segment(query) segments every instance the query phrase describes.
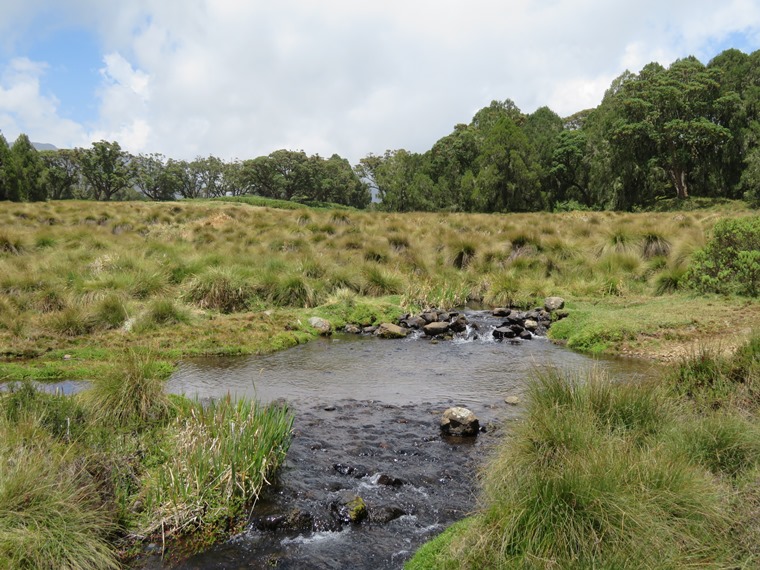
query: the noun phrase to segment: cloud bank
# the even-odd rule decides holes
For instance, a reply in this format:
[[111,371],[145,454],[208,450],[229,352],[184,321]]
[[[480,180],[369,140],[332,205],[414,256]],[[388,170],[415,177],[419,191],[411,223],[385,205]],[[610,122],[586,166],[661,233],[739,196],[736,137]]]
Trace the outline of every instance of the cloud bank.
[[[228,160],[263,155],[281,147],[329,156],[335,152],[355,162],[364,155],[397,148],[423,151],[492,100],[511,98],[527,113],[545,104],[562,116],[597,105],[612,80],[626,69],[636,71],[652,60],[667,65],[679,57],[695,55],[705,62],[725,48],[734,46],[749,52],[760,47],[760,5],[752,0],[732,0],[721,3],[704,0],[626,3],[597,0],[432,1],[400,0],[372,3],[343,0],[308,1],[174,0],[120,3],[71,0],[63,13],[54,2],[0,0],[0,10],[7,14],[0,26],[4,42],[0,56],[0,128],[8,140],[25,131],[34,140],[60,146],[86,146],[96,139],[117,140],[131,152],[160,152],[179,159],[212,154]],[[36,35],[63,28],[77,28],[96,34],[102,47],[99,87],[93,92],[82,92],[82,102],[97,106],[97,117],[89,122],[63,117],[55,94],[45,89],[46,61],[32,61],[23,52]]]

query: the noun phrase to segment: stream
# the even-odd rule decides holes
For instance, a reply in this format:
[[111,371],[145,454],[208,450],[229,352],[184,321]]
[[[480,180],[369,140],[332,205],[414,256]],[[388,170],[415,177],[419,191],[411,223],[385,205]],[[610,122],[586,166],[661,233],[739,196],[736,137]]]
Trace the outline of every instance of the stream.
[[[285,568],[400,569],[416,548],[476,508],[477,472],[490,450],[521,412],[526,380],[534,371],[551,366],[577,373],[596,365],[613,377],[626,381],[655,374],[650,365],[639,361],[614,359],[593,360],[540,338],[518,342],[495,342],[489,331],[501,321],[483,312],[472,312],[467,317],[480,326],[480,338],[433,342],[415,335],[401,340],[383,340],[366,336],[338,334],[268,356],[194,359],[182,363],[168,382],[169,391],[205,399],[227,395],[255,397],[264,402],[285,400],[295,413],[294,436],[285,464],[253,509],[244,533],[174,566],[183,569]],[[445,437],[438,428],[442,411],[454,405],[468,406],[478,417],[485,431],[472,438]],[[367,506],[368,517],[359,523],[346,521],[345,504],[358,495]],[[167,568],[158,556],[141,561],[141,569]],[[517,406],[504,403],[507,396],[521,398]]]

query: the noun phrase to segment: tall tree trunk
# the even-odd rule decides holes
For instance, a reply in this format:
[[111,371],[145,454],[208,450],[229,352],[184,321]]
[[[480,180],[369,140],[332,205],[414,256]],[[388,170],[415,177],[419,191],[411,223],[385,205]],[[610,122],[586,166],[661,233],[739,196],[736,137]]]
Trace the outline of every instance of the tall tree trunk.
[[688,190],[688,186],[686,180],[686,174],[685,170],[677,169],[670,169],[668,172],[669,176],[675,187],[678,200],[679,199],[684,199],[689,197]]

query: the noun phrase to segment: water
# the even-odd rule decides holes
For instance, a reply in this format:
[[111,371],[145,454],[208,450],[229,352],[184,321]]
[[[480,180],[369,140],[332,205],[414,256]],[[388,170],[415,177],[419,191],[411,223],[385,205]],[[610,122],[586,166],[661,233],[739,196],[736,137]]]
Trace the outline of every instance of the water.
[[[527,378],[533,371],[552,366],[576,372],[595,366],[624,381],[654,373],[642,362],[627,360],[593,360],[539,338],[514,344],[493,341],[489,330],[500,321],[478,312],[469,317],[480,325],[480,337],[433,343],[424,339],[385,340],[341,334],[264,357],[196,359],[183,363],[167,383],[170,391],[205,398],[233,395],[257,397],[263,401],[287,400],[296,414],[293,442],[285,465],[253,509],[246,532],[175,566],[182,569],[262,568],[400,568],[418,546],[476,508],[476,473],[491,449],[520,414],[523,407],[505,404],[505,396],[522,396]],[[440,435],[439,416],[450,405],[465,405],[476,413],[487,430],[474,438],[450,438]],[[358,495],[368,505],[369,517],[359,524],[342,522],[338,516],[341,504]],[[159,558],[144,561],[144,568],[163,568]]]

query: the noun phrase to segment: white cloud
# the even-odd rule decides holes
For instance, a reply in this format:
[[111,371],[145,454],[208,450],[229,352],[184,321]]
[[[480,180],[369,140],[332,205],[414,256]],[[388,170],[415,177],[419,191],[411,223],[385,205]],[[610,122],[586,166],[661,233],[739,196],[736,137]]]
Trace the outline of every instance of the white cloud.
[[[760,40],[760,7],[755,0],[730,0],[719,4],[706,0],[640,0],[637,4],[596,0],[485,0],[457,1],[388,0],[379,4],[346,0],[283,0],[277,3],[237,0],[138,0],[126,3],[71,0],[65,21],[90,26],[102,38],[104,53],[103,85],[97,94],[101,118],[89,136],[115,139],[134,152],[157,151],[176,158],[212,154],[227,158],[256,156],[283,147],[327,155],[336,152],[355,161],[369,152],[381,153],[389,147],[423,151],[493,99],[511,98],[526,112],[546,104],[563,116],[598,104],[611,81],[627,68],[635,72],[654,59],[666,65],[678,57],[693,54],[706,61],[725,40],[738,33],[752,41]],[[29,105],[17,108],[6,105],[0,118],[28,130]],[[55,98],[40,94],[38,69],[36,95],[29,101],[42,107],[55,125]],[[28,13],[14,7],[13,18],[29,22]],[[29,10],[38,12],[46,2],[36,1]],[[50,142],[65,144],[50,130]]]
[[57,141],[66,146],[82,144],[87,138],[82,127],[73,121],[59,117],[58,113],[59,101],[52,95],[42,93],[40,85],[41,78],[46,70],[46,64],[32,61],[27,58],[13,58],[0,73],[0,130],[10,143],[23,132],[29,135],[32,140],[40,142]]

